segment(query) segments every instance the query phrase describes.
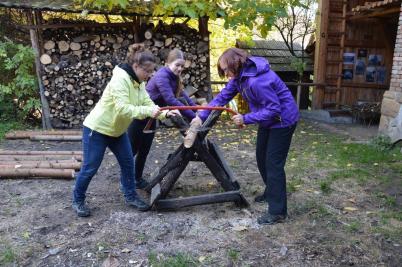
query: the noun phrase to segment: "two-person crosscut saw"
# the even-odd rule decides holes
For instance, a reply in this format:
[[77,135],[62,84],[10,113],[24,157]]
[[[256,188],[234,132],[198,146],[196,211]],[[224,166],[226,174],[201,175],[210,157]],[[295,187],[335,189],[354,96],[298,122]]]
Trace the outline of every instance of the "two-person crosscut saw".
[[[167,106],[159,108],[161,111],[168,110],[217,110],[226,111],[234,115],[238,115],[239,113],[229,108],[223,107],[219,107],[201,106]],[[154,118],[151,118],[147,123],[143,131],[145,133],[149,133],[153,132],[151,129],[152,123],[153,125]],[[240,126],[241,129],[244,126]]]

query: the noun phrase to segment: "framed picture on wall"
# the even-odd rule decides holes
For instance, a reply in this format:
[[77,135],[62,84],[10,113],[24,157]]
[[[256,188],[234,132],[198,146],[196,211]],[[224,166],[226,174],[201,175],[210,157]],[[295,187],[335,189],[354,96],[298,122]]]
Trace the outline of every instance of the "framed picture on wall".
[[355,53],[346,52],[348,53],[344,53],[343,56],[343,63],[346,64],[354,64],[355,62]]
[[383,63],[381,66],[377,67],[376,72],[377,70],[377,83],[380,84],[385,84],[386,82],[386,68]]
[[342,79],[346,81],[352,81],[353,79],[354,74],[353,73],[353,66],[351,69],[349,65],[344,65],[344,69],[342,71]]
[[358,58],[366,58],[367,56],[367,49],[358,49]]
[[366,66],[366,62],[365,58],[359,58],[356,60],[355,69],[355,74],[356,76],[360,75],[364,75],[365,74]]
[[376,67],[374,66],[368,66],[366,69],[366,73],[365,78],[366,76],[366,82],[376,82]]
[[383,62],[383,57],[382,55],[372,54],[368,56],[368,65],[371,66],[380,66]]

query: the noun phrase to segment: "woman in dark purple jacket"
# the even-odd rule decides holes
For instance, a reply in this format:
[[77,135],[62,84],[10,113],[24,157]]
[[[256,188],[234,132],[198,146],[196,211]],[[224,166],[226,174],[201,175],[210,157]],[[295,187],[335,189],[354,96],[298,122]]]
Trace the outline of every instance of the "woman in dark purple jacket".
[[[183,52],[178,49],[174,49],[170,51],[166,60],[166,66],[159,69],[148,82],[146,88],[147,91],[154,103],[161,107],[166,106],[184,106],[189,105],[194,106],[195,104],[184,91],[182,82],[180,76],[184,68],[185,60]],[[148,133],[144,134],[143,131],[149,119],[145,120],[134,120],[128,129],[128,133],[131,143],[133,154],[135,158],[135,169],[136,187],[140,189],[145,188],[149,183],[142,177],[146,159],[149,153],[154,137],[154,133]],[[191,110],[181,111],[182,116],[190,121],[197,115]],[[151,129],[155,129],[155,125],[153,125]]]
[[[259,224],[273,224],[284,221],[287,215],[286,178],[284,168],[292,137],[299,117],[299,113],[293,97],[287,87],[274,71],[270,70],[269,63],[262,57],[249,57],[245,51],[237,48],[230,48],[221,55],[218,61],[218,71],[220,76],[229,78],[227,85],[207,106],[224,106],[239,93],[249,103],[250,113],[236,115],[231,118],[236,125],[259,124],[257,136],[256,153],[258,169],[266,186],[263,194],[254,198],[258,202],[268,202],[268,212],[258,219]],[[191,124],[200,124],[208,117],[209,111],[203,111],[193,120]]]

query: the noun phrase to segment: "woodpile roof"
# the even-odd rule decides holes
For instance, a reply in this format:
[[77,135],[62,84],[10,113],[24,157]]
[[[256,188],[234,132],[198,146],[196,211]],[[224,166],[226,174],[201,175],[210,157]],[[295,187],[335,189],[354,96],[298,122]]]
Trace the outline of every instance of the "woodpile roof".
[[[253,40],[254,44],[255,45],[251,46],[244,42],[240,41],[236,41],[236,47],[246,50],[250,55],[254,56],[258,56],[266,58],[269,62],[272,69],[277,72],[293,72],[295,71],[291,64],[291,63],[295,58],[290,52],[287,46],[283,41],[270,40]],[[306,72],[313,72],[313,62],[306,52],[305,57],[307,63]],[[300,44],[295,44],[294,47],[295,54],[299,57],[303,56],[302,55],[302,48]]]
[[63,12],[82,12],[83,10],[87,10],[91,13],[108,14],[135,15],[140,15],[147,16],[152,14],[151,7],[153,2],[144,0],[137,0],[136,2],[137,4],[127,8],[126,10],[115,9],[111,11],[98,9],[94,8],[86,8],[82,5],[78,4],[73,0],[0,0],[0,7],[12,8],[23,9],[30,9],[46,11]]

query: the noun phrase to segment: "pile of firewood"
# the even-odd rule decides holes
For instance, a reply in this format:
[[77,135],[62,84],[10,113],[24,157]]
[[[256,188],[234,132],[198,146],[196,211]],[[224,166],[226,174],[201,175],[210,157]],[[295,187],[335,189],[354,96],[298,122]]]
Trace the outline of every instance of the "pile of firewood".
[[55,131],[49,130],[51,131],[13,131],[6,133],[5,138],[8,139],[28,139],[32,141],[81,141],[82,139],[82,132],[80,131],[68,131],[64,130],[60,131]]
[[351,107],[351,111],[353,116],[354,121],[359,121],[365,123],[371,124],[373,122],[378,122],[381,116],[381,103],[379,102],[362,102],[356,104]]
[[66,178],[71,179],[75,177],[75,171],[78,171],[81,167],[82,155],[82,151],[16,151],[0,150],[0,178],[31,178],[35,177],[46,178]]
[[[49,103],[52,126],[56,128],[71,128],[78,127],[100,97],[107,83],[111,77],[114,66],[124,61],[128,46],[134,42],[134,33],[132,27],[95,26],[91,28],[66,28],[48,29],[43,32],[44,43],[43,41],[44,52],[40,58],[43,70],[42,81],[45,89],[44,93]],[[202,40],[198,32],[184,24],[165,25],[161,23],[154,27],[150,25],[142,25],[139,36],[141,41],[158,57],[158,64],[162,65],[170,49],[178,48],[185,52],[186,57],[185,70],[183,74],[183,81],[187,92],[195,93],[197,98],[206,98],[209,91],[208,78],[208,63],[209,59],[208,40]]]

